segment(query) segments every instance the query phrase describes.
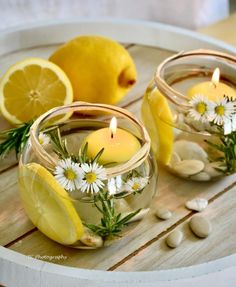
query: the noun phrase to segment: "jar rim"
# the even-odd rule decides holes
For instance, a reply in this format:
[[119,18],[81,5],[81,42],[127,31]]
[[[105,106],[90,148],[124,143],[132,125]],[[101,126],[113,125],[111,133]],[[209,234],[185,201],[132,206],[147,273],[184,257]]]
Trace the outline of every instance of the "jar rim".
[[148,133],[146,129],[143,125],[133,114],[126,110],[122,108],[115,106],[103,104],[82,102],[78,101],[71,104],[66,105],[53,108],[48,111],[36,119],[36,120],[31,127],[30,132],[30,139],[33,150],[36,155],[45,165],[49,170],[54,170],[55,166],[57,165],[57,161],[48,153],[40,143],[38,139],[41,124],[49,119],[59,115],[64,114],[68,112],[83,111],[109,111],[116,115],[122,116],[122,117],[132,121],[136,127],[140,130],[143,143],[139,151],[130,159],[126,162],[113,167],[106,167],[107,177],[109,178],[113,177],[119,174],[124,173],[141,165],[149,155],[151,145],[151,141]]
[[167,58],[160,64],[158,66],[156,72],[154,76],[154,81],[158,88],[163,94],[167,95],[167,97],[170,101],[178,106],[184,107],[185,108],[189,106],[182,103],[180,104],[177,100],[177,98],[181,99],[184,101],[189,101],[188,97],[172,88],[164,79],[162,74],[167,65],[172,62],[179,59],[191,56],[210,56],[215,57],[226,60],[226,61],[230,61],[236,64],[236,58],[232,55],[223,52],[207,49],[199,49],[195,50],[187,51],[182,51]]

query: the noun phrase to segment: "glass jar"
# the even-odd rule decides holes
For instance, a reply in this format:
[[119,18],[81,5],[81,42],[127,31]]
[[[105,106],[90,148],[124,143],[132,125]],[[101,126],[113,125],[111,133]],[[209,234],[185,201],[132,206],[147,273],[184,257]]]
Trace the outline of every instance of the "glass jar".
[[[193,51],[179,53],[167,59],[160,64],[154,77],[147,88],[142,104],[142,118],[152,140],[152,146],[157,159],[163,165],[172,173],[183,178],[198,181],[207,181],[217,179],[236,171],[236,127],[235,114],[236,84],[236,58],[227,54],[215,51],[201,49]],[[217,66],[220,70],[220,80],[212,78],[213,72]]]
[[[68,246],[84,249],[94,249],[112,243],[134,229],[140,220],[148,213],[150,204],[156,191],[157,171],[155,163],[150,152],[150,139],[144,126],[130,113],[123,109],[114,106],[76,102],[72,104],[52,109],[38,118],[31,128],[30,137],[21,157],[19,165],[19,182],[21,198],[26,212],[33,223],[40,231],[53,240]],[[108,127],[113,116],[117,119],[118,128],[116,132]],[[104,145],[106,150],[102,149],[94,156],[89,155],[90,149]],[[109,160],[101,162],[102,157],[107,151],[111,152]],[[127,160],[121,159],[123,155],[128,153]],[[132,142],[139,145],[132,148]],[[124,134],[120,134],[121,129]],[[101,137],[97,136],[96,131]]]

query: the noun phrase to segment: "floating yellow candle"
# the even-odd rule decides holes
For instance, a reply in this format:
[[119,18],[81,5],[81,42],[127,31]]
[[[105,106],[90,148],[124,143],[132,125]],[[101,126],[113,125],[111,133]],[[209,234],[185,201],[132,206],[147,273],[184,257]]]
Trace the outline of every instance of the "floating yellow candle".
[[236,90],[229,86],[223,83],[219,82],[220,76],[220,72],[219,68],[216,68],[213,73],[211,81],[208,81],[197,84],[188,90],[187,95],[191,98],[195,95],[200,94],[207,97],[210,100],[214,101],[218,99],[222,99],[225,96],[230,97],[228,98],[236,99]]
[[141,145],[137,138],[130,133],[124,130],[117,127],[117,121],[115,117],[113,117],[110,123],[110,128],[103,128],[95,131],[88,135],[85,140],[88,144],[87,154],[89,158],[94,158],[103,147],[104,151],[99,159],[99,163],[104,164],[113,162],[120,163],[127,161],[134,156],[136,152],[140,149]]

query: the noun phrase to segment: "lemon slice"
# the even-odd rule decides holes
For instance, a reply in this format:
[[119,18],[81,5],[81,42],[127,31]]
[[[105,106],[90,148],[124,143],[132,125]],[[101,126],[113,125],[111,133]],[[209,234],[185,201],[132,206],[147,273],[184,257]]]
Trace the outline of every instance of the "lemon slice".
[[36,163],[31,163],[29,164],[20,166],[20,176],[19,180],[20,192],[24,207],[28,216],[36,227],[43,233],[51,239],[59,243],[67,245],[74,244],[83,235],[84,231],[82,223],[67,193],[57,182],[51,173],[42,166]]
[[[27,122],[37,117],[52,108],[58,106],[71,103],[73,99],[73,93],[71,84],[65,73],[56,65],[46,60],[38,58],[28,58],[10,67],[1,80],[0,87],[0,106],[3,116],[9,121],[14,124],[19,124]],[[64,118],[68,118],[67,114]]]
[[165,97],[156,89],[152,91],[147,91],[143,99],[141,112],[142,114],[142,118],[152,140],[152,147],[155,154],[158,160],[166,166],[170,161],[173,149],[174,136],[173,127],[170,125],[173,123],[173,119],[172,114],[167,101]]

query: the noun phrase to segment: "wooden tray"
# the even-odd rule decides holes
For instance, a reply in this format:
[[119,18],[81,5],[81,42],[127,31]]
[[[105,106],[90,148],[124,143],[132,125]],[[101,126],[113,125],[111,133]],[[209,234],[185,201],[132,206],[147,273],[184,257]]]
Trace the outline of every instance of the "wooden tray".
[[[156,219],[152,211],[132,234],[121,240],[112,246],[94,251],[76,250],[64,247],[48,239],[35,228],[25,214],[19,198],[17,184],[17,163],[13,153],[0,164],[0,247],[0,284],[17,287],[38,286],[151,286],[194,286],[195,284],[221,286],[222,281],[225,286],[235,286],[236,272],[236,240],[236,219],[234,215],[236,207],[236,198],[235,194],[236,177],[232,176],[220,181],[212,183],[193,183],[182,180],[168,174],[164,170],[160,170],[158,189],[158,195],[154,200],[152,210],[159,206],[165,206],[173,211],[174,215],[169,221],[161,221]],[[28,57],[36,56],[47,58],[58,45],[80,34],[102,34],[113,38],[125,44],[135,61],[138,69],[138,84],[120,105],[139,115],[142,95],[158,64],[167,57],[178,51],[183,50],[202,48],[209,48],[227,51],[236,54],[236,49],[224,43],[196,33],[160,24],[134,21],[106,21],[78,21],[49,23],[6,31],[0,35],[0,65],[2,74],[12,64],[21,59]],[[186,201],[196,196],[207,198],[211,204],[204,213],[211,219],[214,229],[210,237],[204,240],[200,240],[193,236],[188,228],[187,222],[194,213],[183,207]],[[182,229],[185,235],[184,241],[179,248],[172,250],[167,247],[164,242],[166,236],[175,228]],[[4,119],[0,117],[0,128],[4,129],[10,126]]]

